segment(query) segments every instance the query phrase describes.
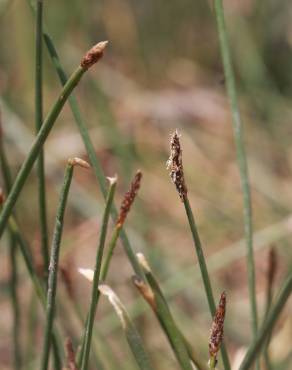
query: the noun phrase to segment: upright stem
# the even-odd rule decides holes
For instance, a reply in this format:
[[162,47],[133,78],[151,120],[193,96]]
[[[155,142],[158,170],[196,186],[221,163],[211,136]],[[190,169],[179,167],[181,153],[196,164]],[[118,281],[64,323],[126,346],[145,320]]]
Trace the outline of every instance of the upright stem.
[[[69,104],[73,114],[76,124],[78,128],[85,147],[96,177],[99,184],[102,195],[106,200],[107,192],[106,177],[99,161],[97,157],[95,149],[81,114],[76,97],[72,94],[69,99]],[[43,34],[46,46],[59,78],[62,85],[66,85],[67,77],[62,66],[54,44],[48,32],[44,32]],[[145,282],[145,278],[136,257],[127,235],[123,228],[119,234],[125,251],[136,275],[143,279]],[[116,221],[118,213],[114,205],[112,206],[111,213],[113,220]]]
[[[200,239],[195,222],[192,210],[187,196],[185,196],[183,200],[185,209],[189,223],[189,224],[193,238],[194,244],[196,251],[200,269],[205,290],[211,315],[214,316],[216,310],[216,306],[213,293],[211,284],[205,259]],[[228,355],[224,343],[222,343],[221,348],[221,352],[222,358],[224,365],[225,370],[230,370],[230,365]]]
[[248,169],[243,138],[243,130],[237,97],[235,79],[232,64],[224,15],[222,0],[214,0],[220,48],[226,81],[226,85],[230,103],[232,115],[233,128],[237,154],[237,158],[239,169],[243,196],[244,218],[244,227],[247,250],[247,258],[248,280],[250,306],[251,312],[253,337],[255,338],[257,334],[257,307],[256,298],[255,275],[255,270],[253,250],[253,239],[252,216],[251,196],[248,173]]
[[[10,232],[9,238],[10,246],[10,266],[11,270],[10,281],[10,290],[12,307],[13,317],[13,327],[12,331],[13,345],[13,354],[14,370],[20,370],[22,362],[22,358],[20,342],[20,304],[17,290],[18,284],[17,257],[17,242],[12,232]],[[8,193],[11,187],[12,181],[11,173],[4,148],[3,143],[3,138],[1,135],[0,140],[0,155],[1,171],[2,173],[6,191]]]
[[105,258],[105,260],[101,270],[100,281],[104,282],[107,276],[108,271],[111,259],[112,258],[115,247],[120,234],[121,229],[122,228],[117,225],[114,230],[112,237],[110,241],[108,252]]
[[42,357],[41,364],[41,370],[47,370],[48,368],[49,357],[52,334],[53,325],[55,310],[55,303],[57,284],[57,279],[59,255],[61,241],[63,228],[65,210],[70,187],[73,174],[73,169],[74,167],[72,163],[68,163],[65,173],[63,186],[61,191],[60,196],[59,204],[56,216],[55,226],[51,250],[51,255],[49,269],[48,288],[47,299],[46,320],[46,324],[44,338]]
[[246,370],[250,369],[256,359],[259,355],[262,348],[266,340],[271,333],[276,322],[280,314],[283,309],[285,304],[292,292],[292,274],[290,273],[288,277],[284,283],[276,300],[274,304],[270,309],[268,315],[259,331],[256,339],[250,346],[238,370]]
[[98,250],[97,250],[92,289],[91,301],[89,311],[85,332],[84,343],[84,347],[81,366],[81,370],[86,370],[88,366],[92,334],[98,299],[100,294],[98,288],[100,280],[100,274],[103,254],[106,236],[108,223],[114,195],[116,186],[116,179],[111,181],[111,182],[106,201],[106,205],[102,219],[101,231],[100,232]]
[[62,90],[60,95],[47,116],[32,146],[28,155],[24,161],[7,198],[3,207],[0,217],[0,237],[2,236],[9,217],[27,178],[38,156],[41,149],[64,105],[69,96],[80,80],[86,70],[80,66],[79,66],[71,76]]
[[[42,67],[42,55],[43,47],[42,43],[43,39],[42,37],[43,29],[43,0],[37,0],[36,5],[36,24],[35,47],[35,118],[36,134],[40,130],[43,120],[43,106]],[[44,151],[43,148],[39,151],[39,156],[37,162],[38,184],[38,199],[40,223],[41,239],[41,247],[43,258],[45,275],[45,279],[47,276],[49,261],[48,232],[47,219],[46,194],[44,159]]]

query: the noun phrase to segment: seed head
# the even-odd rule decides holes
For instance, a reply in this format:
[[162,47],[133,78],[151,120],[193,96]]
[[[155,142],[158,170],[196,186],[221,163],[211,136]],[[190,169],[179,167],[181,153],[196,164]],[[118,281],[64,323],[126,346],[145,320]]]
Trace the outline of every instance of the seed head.
[[133,276],[132,279],[133,282],[136,287],[144,298],[149,304],[154,311],[156,311],[156,306],[155,297],[153,292],[149,285],[145,283],[142,279],[137,276]]
[[90,164],[84,160],[80,158],[76,157],[72,158],[69,158],[68,160],[68,164],[72,165],[73,166],[77,166],[88,169],[90,168]]
[[211,329],[211,333],[209,343],[209,350],[210,358],[212,357],[216,359],[219,350],[223,339],[224,323],[226,307],[226,295],[224,291],[221,295],[218,307],[217,307],[213,321]]
[[140,170],[138,170],[132,182],[129,190],[124,196],[124,198],[121,205],[120,210],[119,216],[117,222],[117,227],[122,227],[133,203],[137,194],[141,184],[142,174]]
[[81,67],[85,70],[89,69],[92,66],[96,63],[102,58],[103,54],[104,51],[108,43],[108,41],[104,41],[100,42],[91,48],[85,55],[82,59],[80,63]]
[[180,197],[183,202],[187,195],[187,188],[185,184],[183,168],[182,159],[182,152],[179,137],[177,130],[171,135],[170,146],[170,156],[167,162],[167,167],[170,171],[170,176],[172,180],[175,185]]
[[75,360],[75,353],[73,347],[72,342],[70,338],[67,338],[65,343],[67,362],[67,366],[68,370],[78,370]]

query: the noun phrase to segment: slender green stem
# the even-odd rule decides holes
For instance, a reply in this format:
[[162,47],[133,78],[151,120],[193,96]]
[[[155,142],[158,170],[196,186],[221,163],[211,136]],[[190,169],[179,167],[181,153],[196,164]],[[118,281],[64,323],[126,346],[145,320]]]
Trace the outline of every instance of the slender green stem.
[[257,333],[257,307],[256,298],[255,275],[255,270],[253,250],[253,239],[252,216],[251,195],[249,183],[247,162],[243,137],[243,131],[236,90],[235,80],[228,40],[227,32],[225,23],[224,12],[222,4],[222,0],[214,0],[220,48],[226,81],[226,86],[231,108],[234,136],[236,147],[239,170],[243,195],[244,219],[244,226],[247,251],[247,258],[248,280],[249,294],[252,322],[252,329],[254,339]]
[[10,232],[10,255],[11,277],[10,284],[12,308],[13,314],[13,347],[14,369],[17,370],[21,369],[22,359],[20,341],[19,326],[20,328],[20,304],[17,292],[18,280],[17,266],[16,255],[17,257],[16,250],[17,244],[14,235]]
[[47,304],[46,313],[46,324],[44,337],[43,348],[41,363],[41,370],[48,370],[49,357],[55,311],[55,304],[57,285],[58,263],[64,221],[64,217],[67,200],[72,179],[74,166],[73,164],[69,162],[65,170],[64,181],[60,195],[59,205],[57,211],[54,231],[51,252],[48,282]]
[[104,282],[107,276],[111,259],[113,255],[116,244],[120,234],[121,228],[122,227],[116,226],[113,233],[112,237],[110,241],[108,252],[105,258],[105,260],[103,264],[100,277],[100,281],[102,281]]
[[216,368],[216,359],[213,355],[212,357],[210,357],[208,365],[209,365],[209,369],[211,370],[215,370]]
[[96,262],[94,272],[91,300],[88,317],[87,323],[85,331],[84,344],[84,351],[83,355],[82,360],[81,370],[86,370],[88,366],[92,335],[94,320],[96,312],[97,304],[100,292],[99,293],[98,287],[100,280],[100,276],[102,260],[109,218],[116,186],[116,179],[111,181],[106,201],[106,205],[102,219],[101,232],[100,230],[99,243],[96,258]]
[[260,352],[266,340],[272,331],[275,324],[280,315],[280,314],[283,309],[285,304],[292,292],[292,274],[290,273],[288,277],[284,283],[276,299],[274,304],[271,308],[266,319],[258,332],[256,340],[251,344],[240,366],[239,370],[246,370],[250,369],[256,359],[260,354]]
[[14,182],[10,192],[4,205],[0,217],[0,237],[2,236],[9,217],[11,214],[14,206],[29,174],[45,141],[49,134],[65,103],[69,96],[80,80],[86,70],[79,66],[71,76],[62,90],[60,95],[47,116],[32,146],[28,155],[24,161],[18,174]]
[[[35,47],[35,118],[36,134],[40,130],[43,120],[43,106],[42,67],[43,37],[42,39],[43,27],[43,0],[37,0],[36,5],[36,24]],[[38,200],[40,221],[41,241],[41,248],[43,257],[44,269],[45,273],[44,276],[46,280],[49,263],[48,231],[47,220],[46,193],[44,159],[44,151],[42,147],[39,153],[39,156],[37,162],[38,184]]]
[[[184,196],[184,205],[188,220],[193,239],[196,252],[203,282],[208,302],[210,312],[212,317],[214,316],[216,309],[216,305],[209,276],[207,267],[204,255],[200,238],[197,229],[192,210],[187,196]],[[230,370],[230,365],[228,355],[224,343],[222,343],[221,348],[221,352],[225,370]]]
[[[17,256],[17,242],[12,232],[10,232],[10,264],[11,268],[10,289],[12,307],[13,317],[13,328],[12,332],[13,342],[13,349],[14,369],[17,370],[21,369],[22,359],[19,330],[20,326],[20,305],[19,298],[17,292],[18,281],[17,262],[16,258]],[[5,186],[6,192],[8,193],[11,187],[12,181],[11,174],[5,152],[3,144],[2,137],[0,139],[0,158],[1,168]]]
[[[96,177],[100,187],[104,199],[106,199],[107,193],[106,177],[97,156],[84,121],[81,114],[76,97],[72,94],[69,99],[69,104],[81,136]],[[43,34],[46,46],[59,78],[62,85],[66,84],[67,77],[62,66],[53,42],[47,31]],[[120,233],[120,237],[122,241],[124,249],[134,270],[136,275],[145,280],[145,278],[137,260],[126,233],[123,228]],[[111,213],[113,220],[116,221],[118,213],[114,205],[112,206]]]

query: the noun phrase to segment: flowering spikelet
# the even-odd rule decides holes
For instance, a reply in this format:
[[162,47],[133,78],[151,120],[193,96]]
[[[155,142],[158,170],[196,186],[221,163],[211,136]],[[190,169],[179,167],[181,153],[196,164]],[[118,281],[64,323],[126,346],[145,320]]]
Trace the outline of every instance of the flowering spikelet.
[[81,67],[85,70],[89,69],[92,66],[96,63],[102,58],[104,50],[108,43],[108,41],[103,41],[101,42],[100,42],[91,48],[85,55],[82,59],[80,63]]
[[187,194],[187,189],[185,184],[183,168],[182,159],[182,152],[179,137],[177,130],[171,135],[170,148],[170,156],[167,162],[167,167],[170,171],[170,176],[172,180],[175,185],[181,199],[183,202]]
[[73,347],[72,342],[69,338],[67,338],[65,343],[67,362],[67,369],[70,370],[78,370],[75,360],[75,355]]
[[137,172],[132,182],[129,190],[125,195],[121,205],[120,210],[119,216],[117,222],[117,227],[122,227],[133,203],[140,187],[142,176],[142,175],[141,171],[137,171]]
[[217,307],[213,321],[211,329],[211,333],[209,343],[209,350],[210,358],[212,358],[216,359],[218,351],[219,351],[222,340],[223,340],[224,322],[226,307],[226,295],[224,291],[221,295],[218,307]]

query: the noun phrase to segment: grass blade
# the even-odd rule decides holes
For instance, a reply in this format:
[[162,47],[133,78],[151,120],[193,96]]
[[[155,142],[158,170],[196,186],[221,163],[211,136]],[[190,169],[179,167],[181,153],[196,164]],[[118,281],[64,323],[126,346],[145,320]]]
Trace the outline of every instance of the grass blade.
[[86,71],[102,56],[106,43],[103,42],[98,44],[93,48],[87,52],[81,61],[80,65],[71,76],[63,88],[58,98],[48,114],[31,148],[29,153],[23,163],[5,203],[0,216],[0,238],[4,231],[6,224],[26,180],[37,158],[42,147],[62,109],[70,94],[77,85]]
[[151,367],[150,361],[142,343],[141,338],[136,328],[130,319],[123,304],[122,304],[120,300],[110,287],[102,284],[103,285],[99,285],[99,289],[102,294],[106,295],[116,312],[119,319],[120,319],[127,341],[135,359],[138,365],[141,370],[152,370],[152,365]]
[[55,304],[57,285],[58,264],[61,241],[64,221],[64,217],[68,196],[73,175],[74,167],[76,165],[81,165],[82,167],[89,168],[88,164],[78,158],[74,158],[69,160],[65,171],[64,180],[59,199],[59,203],[56,216],[55,225],[51,249],[51,254],[49,268],[48,287],[46,307],[46,322],[42,354],[41,365],[42,370],[48,370],[49,356],[52,336],[54,316],[55,314]]
[[260,354],[260,352],[264,344],[268,337],[271,333],[276,322],[288,299],[292,292],[292,274],[290,273],[283,285],[276,299],[274,305],[270,309],[266,319],[263,324],[258,333],[256,340],[252,343],[247,352],[238,370],[247,370],[251,368],[256,359]]
[[[43,75],[43,65],[42,61],[43,45],[43,40],[42,36],[43,30],[43,0],[36,0],[36,19],[35,42],[35,117],[36,135],[42,126],[43,118],[43,89],[42,85]],[[41,148],[37,162],[38,186],[38,201],[40,222],[41,244],[45,275],[44,278],[47,279],[47,274],[49,263],[48,229],[47,220],[46,193],[44,159],[44,150]]]
[[84,346],[83,353],[82,357],[81,370],[86,370],[88,366],[92,335],[94,320],[96,312],[99,295],[98,287],[100,280],[100,274],[103,254],[110,212],[114,196],[116,186],[117,178],[110,178],[110,186],[106,202],[105,210],[104,211],[99,239],[99,243],[96,258],[96,262],[94,271],[92,291],[91,300],[85,333],[84,340]]
[[227,95],[228,93],[231,108],[233,128],[235,142],[236,146],[237,158],[243,195],[244,221],[244,228],[247,251],[247,258],[248,280],[250,306],[251,312],[252,333],[254,338],[256,338],[258,322],[257,321],[257,309],[255,279],[255,270],[253,248],[252,208],[251,203],[251,196],[248,173],[248,169],[243,138],[243,130],[237,97],[235,79],[232,64],[225,21],[222,0],[214,0],[214,6],[216,17],[220,48],[223,65],[226,81]]

